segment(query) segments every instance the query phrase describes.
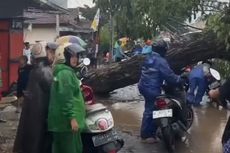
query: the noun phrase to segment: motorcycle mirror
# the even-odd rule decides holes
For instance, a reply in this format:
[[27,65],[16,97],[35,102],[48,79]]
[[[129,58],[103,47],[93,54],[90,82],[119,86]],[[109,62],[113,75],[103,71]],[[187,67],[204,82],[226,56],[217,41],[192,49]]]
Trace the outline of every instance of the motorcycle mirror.
[[86,66],[90,65],[91,62],[89,58],[84,58],[83,60],[83,64]]
[[214,78],[218,81],[222,80],[221,79],[220,73],[216,70],[212,68],[210,68],[210,72],[213,78]]

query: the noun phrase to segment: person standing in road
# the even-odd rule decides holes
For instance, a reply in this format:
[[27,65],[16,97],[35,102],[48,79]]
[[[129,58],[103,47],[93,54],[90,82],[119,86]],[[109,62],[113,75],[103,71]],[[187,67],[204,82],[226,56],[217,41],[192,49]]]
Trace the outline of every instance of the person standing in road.
[[54,64],[55,56],[55,52],[58,47],[58,44],[53,42],[48,42],[50,43],[47,43],[46,47],[46,51],[49,63],[51,64],[49,65],[53,65]]
[[21,56],[19,59],[19,67],[18,72],[17,89],[18,105],[18,106],[21,105],[24,97],[24,92],[26,89],[28,83],[29,77],[30,72],[32,68],[32,65],[27,64],[28,60],[27,56]]
[[22,111],[19,123],[13,150],[14,153],[51,153],[52,138],[50,134],[47,129],[47,120],[48,110],[50,91],[51,84],[53,79],[52,72],[50,65],[46,56],[45,46],[41,43],[36,43],[32,48],[33,67],[30,73],[28,84],[27,88],[24,94],[25,96],[23,104]]
[[49,110],[48,119],[48,129],[52,132],[53,136],[53,153],[83,153],[83,148],[81,138],[81,133],[85,126],[85,121],[86,113],[84,100],[82,94],[80,87],[80,80],[78,79],[74,70],[79,63],[79,58],[78,60],[80,49],[76,48],[76,44],[72,44],[68,43],[70,44],[65,44],[58,47],[55,54],[55,60],[56,64],[54,68],[54,72],[53,73],[54,77],[51,90]]
[[27,63],[30,64],[31,64],[31,53],[30,46],[29,42],[25,42],[24,45],[23,54],[25,57],[26,55],[28,59]]
[[154,107],[155,98],[161,94],[161,88],[164,80],[168,83],[177,85],[175,84],[181,83],[182,79],[177,75],[173,72],[165,58],[164,58],[168,49],[167,43],[166,42],[162,40],[157,40],[152,46],[152,52],[148,52],[146,56],[146,58],[142,66],[141,75],[141,77],[138,84],[139,91],[143,96],[145,100],[145,109],[143,115],[141,129],[141,134],[142,142],[147,143],[153,143],[157,142],[156,139],[156,133],[157,127],[152,116],[152,114],[155,108]]

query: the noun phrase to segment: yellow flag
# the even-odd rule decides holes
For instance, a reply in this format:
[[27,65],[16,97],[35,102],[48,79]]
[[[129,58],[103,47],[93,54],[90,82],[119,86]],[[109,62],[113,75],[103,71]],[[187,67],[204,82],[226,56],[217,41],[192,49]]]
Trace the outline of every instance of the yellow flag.
[[100,16],[100,9],[98,9],[93,21],[91,27],[94,31],[94,32],[98,31],[99,20]]

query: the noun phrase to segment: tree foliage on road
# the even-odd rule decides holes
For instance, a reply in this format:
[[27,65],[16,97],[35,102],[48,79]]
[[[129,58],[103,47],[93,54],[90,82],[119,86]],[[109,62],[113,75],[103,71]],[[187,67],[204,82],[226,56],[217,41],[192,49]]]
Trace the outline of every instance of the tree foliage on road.
[[225,11],[213,14],[213,15],[209,17],[207,24],[207,30],[210,31],[214,31],[212,32],[216,33],[217,38],[222,42],[224,42],[226,45],[226,50],[229,50],[230,48],[230,9],[229,7],[225,9]]

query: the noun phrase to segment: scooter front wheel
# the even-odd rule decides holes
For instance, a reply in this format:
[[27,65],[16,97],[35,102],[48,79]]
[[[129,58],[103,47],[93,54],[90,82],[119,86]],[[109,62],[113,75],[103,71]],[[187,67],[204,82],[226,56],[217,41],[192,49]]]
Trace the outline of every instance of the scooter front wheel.
[[175,142],[176,142],[174,133],[171,127],[172,126],[166,126],[168,127],[164,127],[162,130],[162,132],[163,140],[167,149],[169,153],[174,153],[175,149]]

